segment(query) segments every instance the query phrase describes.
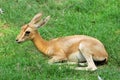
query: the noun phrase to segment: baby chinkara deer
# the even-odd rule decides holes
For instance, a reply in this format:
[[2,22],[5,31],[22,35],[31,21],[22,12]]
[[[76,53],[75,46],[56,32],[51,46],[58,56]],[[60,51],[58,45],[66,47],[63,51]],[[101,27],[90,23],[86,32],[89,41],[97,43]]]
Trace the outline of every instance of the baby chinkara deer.
[[79,70],[88,70],[93,71],[97,69],[97,68],[94,62],[95,61],[104,62],[102,61],[107,62],[108,60],[108,55],[105,49],[103,44],[98,40],[92,37],[83,35],[77,35],[69,36],[58,38],[53,39],[49,41],[44,40],[39,33],[37,29],[41,27],[47,23],[50,18],[50,16],[48,16],[44,19],[42,21],[41,17],[42,15],[41,13],[37,13],[29,23],[22,26],[20,34],[17,36],[16,41],[16,42],[20,43],[25,41],[27,40],[31,40],[37,48],[40,51],[44,54],[52,58],[47,62],[51,64],[54,63],[64,61],[79,63],[86,62],[87,64],[87,66],[81,67],[77,67],[74,69]]

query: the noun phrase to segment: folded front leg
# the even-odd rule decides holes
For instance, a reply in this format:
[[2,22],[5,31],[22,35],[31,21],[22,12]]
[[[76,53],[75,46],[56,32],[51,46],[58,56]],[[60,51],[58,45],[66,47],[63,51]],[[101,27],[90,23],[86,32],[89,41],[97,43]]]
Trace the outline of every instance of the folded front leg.
[[59,56],[54,56],[47,62],[50,64],[51,64],[59,62],[66,61],[67,59],[67,58]]

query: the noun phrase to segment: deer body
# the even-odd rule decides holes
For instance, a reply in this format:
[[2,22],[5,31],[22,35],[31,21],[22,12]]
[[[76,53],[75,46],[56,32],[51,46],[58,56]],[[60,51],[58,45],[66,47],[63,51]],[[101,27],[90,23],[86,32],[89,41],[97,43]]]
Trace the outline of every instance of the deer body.
[[76,35],[64,37],[58,38],[53,39],[49,41],[47,41],[42,38],[37,30],[38,26],[42,26],[43,25],[48,21],[49,17],[49,16],[45,19],[41,21],[40,22],[40,18],[42,14],[38,14],[34,16],[34,17],[28,25],[24,25],[22,28],[21,32],[18,36],[16,40],[18,43],[27,40],[31,40],[37,48],[40,51],[44,54],[52,58],[48,61],[50,64],[53,63],[58,62],[66,60],[66,61],[79,63],[82,62],[87,62],[88,67],[78,67],[75,69],[80,70],[91,70],[93,71],[97,69],[96,64],[95,66],[94,61],[101,61],[108,60],[108,55],[105,49],[103,44],[98,40],[92,37],[83,35]]

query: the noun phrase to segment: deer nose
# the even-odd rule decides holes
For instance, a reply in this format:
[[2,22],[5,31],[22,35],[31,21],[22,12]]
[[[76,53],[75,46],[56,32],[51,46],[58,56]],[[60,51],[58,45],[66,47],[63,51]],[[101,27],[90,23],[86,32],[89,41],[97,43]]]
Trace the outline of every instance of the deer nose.
[[15,42],[20,43],[18,39],[15,40],[17,41]]
[[17,38],[16,41],[17,43],[21,43]]
[[18,39],[16,39],[16,42],[18,42]]

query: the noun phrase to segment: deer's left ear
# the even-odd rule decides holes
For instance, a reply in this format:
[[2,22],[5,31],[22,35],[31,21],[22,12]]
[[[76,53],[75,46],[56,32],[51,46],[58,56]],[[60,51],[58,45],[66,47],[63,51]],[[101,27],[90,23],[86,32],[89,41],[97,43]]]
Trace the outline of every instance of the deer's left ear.
[[50,18],[50,16],[48,16],[43,20],[42,20],[35,24],[35,27],[38,27],[36,28],[44,26],[49,20]]
[[32,25],[36,24],[37,23],[41,20],[42,13],[39,13],[35,15],[32,19],[29,24]]

